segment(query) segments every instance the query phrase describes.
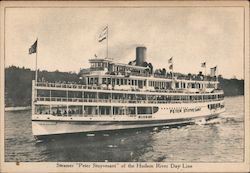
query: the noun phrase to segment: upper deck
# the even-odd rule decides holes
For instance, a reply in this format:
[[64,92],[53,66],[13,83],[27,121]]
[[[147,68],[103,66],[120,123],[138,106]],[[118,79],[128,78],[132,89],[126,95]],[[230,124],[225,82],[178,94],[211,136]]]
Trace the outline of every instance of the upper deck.
[[185,89],[187,90],[181,89],[170,90],[152,89],[142,90],[134,88],[121,88],[123,87],[110,88],[106,86],[100,85],[101,86],[93,85],[85,85],[73,83],[67,84],[69,83],[59,83],[39,82],[35,83],[35,81],[33,81],[33,88],[39,90],[49,90],[68,91],[78,91],[101,92],[118,93],[125,92],[137,94],[145,94],[152,95],[157,94],[162,95],[169,94],[173,95],[194,94],[202,95],[203,94],[223,94],[223,90],[200,89],[195,90]]
[[153,70],[153,67],[151,63],[144,62],[143,66],[139,66],[131,64],[118,63],[111,59],[102,58],[98,58],[94,59],[90,59],[89,61],[91,66],[88,70],[85,69],[79,72],[84,76],[86,75],[88,76],[103,75],[122,76],[120,75],[127,77],[138,77],[147,78],[149,77],[159,79],[168,79],[172,81],[173,77],[178,80],[187,80],[198,81],[217,82],[216,77],[206,76],[201,73],[197,74],[184,74],[167,71],[163,68],[164,69],[159,69]]
[[131,61],[127,64],[117,62],[112,59],[108,58],[102,58],[95,56],[95,58],[89,60],[90,65],[90,69],[82,69],[79,74],[81,79],[81,83],[87,86],[92,86],[101,87],[102,89],[123,90],[127,91],[134,90],[138,91],[163,92],[172,92],[174,93],[179,92],[183,93],[190,92],[196,93],[205,92],[211,92],[215,90],[219,89],[219,83],[215,75],[213,73],[211,76],[207,75],[203,75],[201,71],[199,74],[186,74],[177,73],[173,71],[173,58],[171,58],[167,61],[169,65],[169,72],[165,68],[159,69],[155,69],[151,63],[146,61],[146,47],[136,47],[136,59],[133,61]]

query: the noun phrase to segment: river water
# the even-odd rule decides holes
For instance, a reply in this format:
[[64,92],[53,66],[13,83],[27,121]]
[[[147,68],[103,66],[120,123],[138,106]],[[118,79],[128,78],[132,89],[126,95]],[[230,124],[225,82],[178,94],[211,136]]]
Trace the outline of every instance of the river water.
[[34,140],[31,130],[31,111],[5,112],[5,162],[17,161],[26,162],[69,162],[101,162],[105,161],[116,162],[190,162],[242,162],[244,157],[244,96],[226,97],[225,102],[226,112],[222,114],[219,118],[207,124],[203,124],[191,125],[173,128],[167,128],[158,130],[152,129],[122,131],[110,133],[99,133],[94,136],[85,134],[47,141],[38,141]]

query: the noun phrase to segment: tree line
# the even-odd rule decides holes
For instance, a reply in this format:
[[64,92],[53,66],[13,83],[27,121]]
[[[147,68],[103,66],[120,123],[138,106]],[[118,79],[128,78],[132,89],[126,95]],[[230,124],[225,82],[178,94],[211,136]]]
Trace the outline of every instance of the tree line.
[[[35,78],[35,71],[26,68],[22,68],[14,66],[9,66],[11,67],[5,68],[5,107],[24,106],[31,106],[32,82]],[[38,72],[39,76],[38,80],[45,80],[49,82],[58,82],[62,81],[67,82],[79,82],[79,74],[71,72],[61,72],[57,70],[52,72],[49,72],[44,70]],[[221,88],[225,91],[225,96],[229,96],[244,95],[244,80],[232,79],[226,79],[219,75],[219,80]]]

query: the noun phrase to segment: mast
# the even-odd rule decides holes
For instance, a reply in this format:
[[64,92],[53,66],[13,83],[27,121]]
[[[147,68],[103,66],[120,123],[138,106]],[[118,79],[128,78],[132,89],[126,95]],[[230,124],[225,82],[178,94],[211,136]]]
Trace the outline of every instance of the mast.
[[218,68],[216,64],[216,81],[217,81],[216,85],[216,89],[220,88],[219,87],[218,73]]
[[174,67],[173,62],[173,58],[172,61],[172,82],[174,78],[174,74],[173,65]]
[[106,48],[106,52],[107,50],[106,54],[107,60],[108,58],[108,31],[109,29],[107,24],[107,35]]
[[38,37],[37,39],[36,52],[36,58],[35,71],[35,85],[37,85],[38,74],[37,67],[37,63],[38,59],[37,61],[38,49]]
[[206,77],[207,73],[206,66],[206,59],[205,61],[205,70],[204,68],[205,72],[206,73],[204,73]]
[[173,89],[174,87],[174,77],[173,64],[173,57],[171,57],[168,61],[168,63],[170,64],[169,67],[169,71],[170,69],[172,74],[171,75],[172,85],[171,83]]

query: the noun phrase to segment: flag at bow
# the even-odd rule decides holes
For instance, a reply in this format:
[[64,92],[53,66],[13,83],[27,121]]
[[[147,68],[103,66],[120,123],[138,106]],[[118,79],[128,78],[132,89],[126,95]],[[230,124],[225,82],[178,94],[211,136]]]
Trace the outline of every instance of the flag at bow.
[[216,76],[217,66],[214,67],[209,69],[212,71],[210,71],[211,73],[210,72],[211,76]]
[[173,57],[171,57],[168,61],[168,63],[173,63]]
[[29,48],[29,54],[36,53],[37,51],[37,39],[34,44]]
[[204,63],[201,63],[201,67],[205,67],[204,68],[206,67],[206,62],[202,62]]
[[101,42],[106,39],[107,39],[108,35],[108,26],[106,26],[103,30],[99,36],[99,37],[98,41]]

